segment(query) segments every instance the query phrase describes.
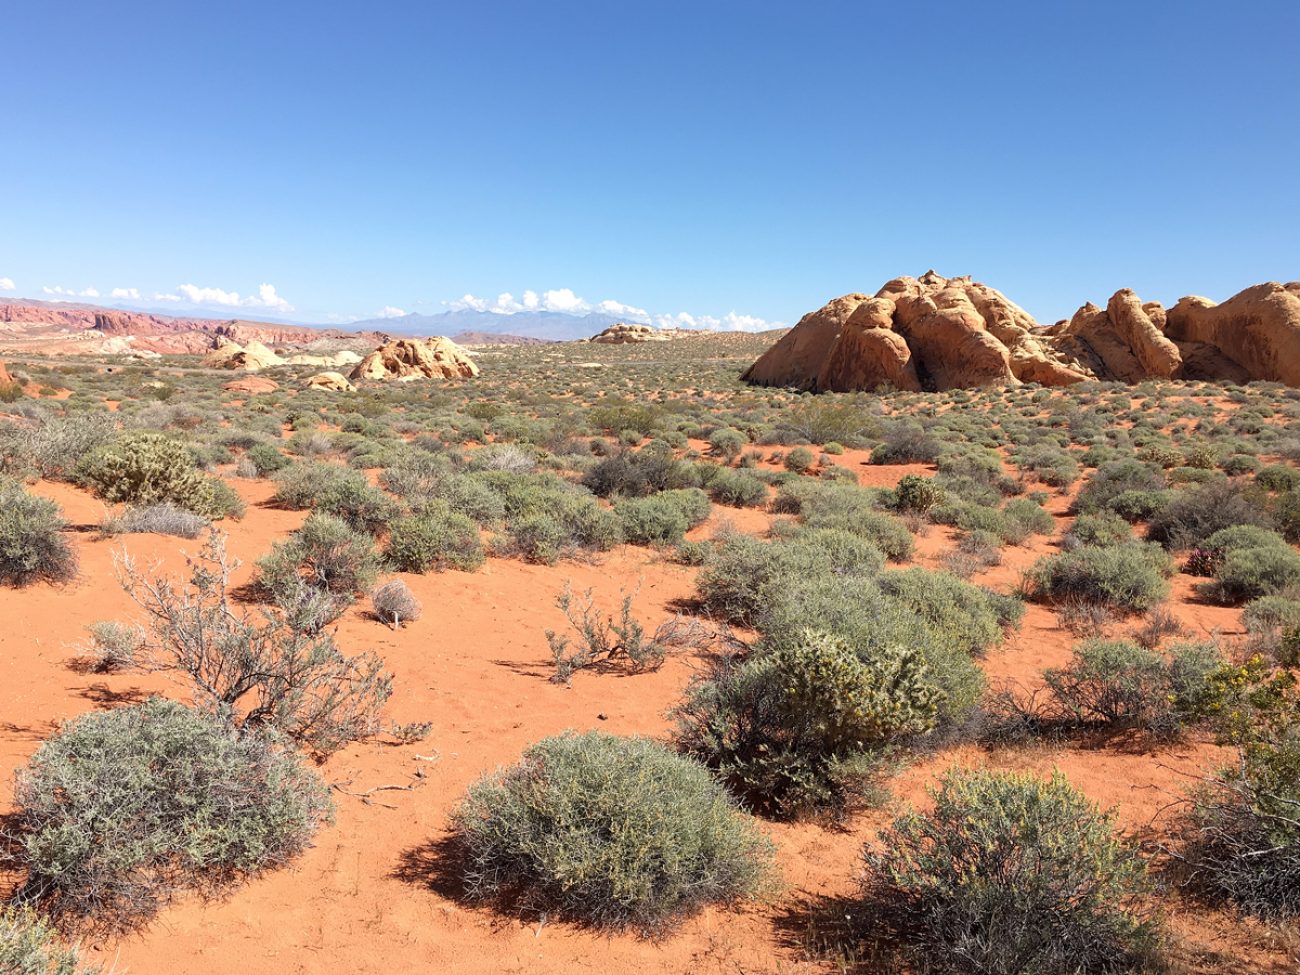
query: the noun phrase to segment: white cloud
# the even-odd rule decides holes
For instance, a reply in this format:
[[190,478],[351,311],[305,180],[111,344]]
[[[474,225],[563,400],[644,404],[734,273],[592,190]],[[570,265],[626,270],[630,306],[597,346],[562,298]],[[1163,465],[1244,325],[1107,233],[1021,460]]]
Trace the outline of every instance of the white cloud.
[[732,311],[723,316],[695,315],[687,312],[651,315],[646,309],[612,299],[592,303],[577,295],[572,289],[563,288],[537,292],[527,289],[519,300],[511,292],[503,292],[494,299],[488,299],[469,294],[446,304],[452,310],[471,310],[506,315],[529,311],[543,311],[579,315],[595,311],[631,322],[651,323],[658,327],[726,331],[760,331],[783,327],[782,323]]
[[293,306],[285,299],[277,293],[275,286],[268,283],[261,284],[256,295],[243,296],[238,292],[212,287],[202,287],[187,283],[177,287],[178,293],[154,293],[154,300],[173,302],[186,302],[196,305],[231,307],[261,308],[285,312],[293,310]]
[[762,331],[784,327],[782,323],[765,320],[756,316],[744,315],[732,311],[721,317],[702,315],[695,315],[685,312],[673,314],[661,314],[653,317],[653,324],[661,328],[677,328],[722,331]]
[[114,288],[111,292],[111,297],[119,299],[126,299],[139,300],[141,296],[137,288]]
[[377,313],[376,317],[381,318],[396,318],[403,317],[409,313],[398,307],[386,305]]
[[12,278],[5,277],[0,277],[0,291],[8,291],[15,290],[16,286]]
[[92,286],[79,291],[64,288],[56,285],[57,286],[43,286],[42,291],[47,294],[57,296],[69,298],[78,297],[87,297],[96,298],[100,296],[99,292]]

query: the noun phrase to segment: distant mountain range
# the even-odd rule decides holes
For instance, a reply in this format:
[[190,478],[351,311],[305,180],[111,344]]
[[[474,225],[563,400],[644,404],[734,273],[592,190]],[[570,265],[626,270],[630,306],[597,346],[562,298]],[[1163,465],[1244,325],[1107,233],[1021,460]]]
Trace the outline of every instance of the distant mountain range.
[[373,330],[406,335],[440,335],[453,336],[463,333],[473,333],[516,336],[544,341],[566,341],[589,337],[627,319],[600,313],[590,313],[582,316],[543,311],[504,314],[466,309],[427,315],[415,313],[393,318],[379,318],[356,321],[343,327],[352,330]]

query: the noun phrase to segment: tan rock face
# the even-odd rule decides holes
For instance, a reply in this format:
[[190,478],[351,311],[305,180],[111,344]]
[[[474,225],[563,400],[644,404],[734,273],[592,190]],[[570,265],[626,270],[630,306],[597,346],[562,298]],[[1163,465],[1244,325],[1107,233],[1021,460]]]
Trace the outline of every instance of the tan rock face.
[[615,324],[586,340],[592,343],[605,344],[623,344],[670,341],[674,337],[672,333],[642,324]]
[[[1187,373],[1218,369],[1243,371],[1253,379],[1281,382],[1291,386],[1300,386],[1300,281],[1283,284],[1268,282],[1247,289],[1220,304],[1201,297],[1184,297],[1167,312],[1166,335],[1176,343],[1189,363]],[[1212,375],[1189,375],[1189,378],[1220,378]]]
[[353,365],[361,361],[362,357],[354,351],[345,350],[329,355],[304,353],[291,355],[283,359],[287,365],[307,365],[320,367],[328,369],[337,369]]
[[256,371],[270,366],[283,364],[283,360],[270,349],[257,340],[249,341],[245,346],[223,339],[218,347],[204,359],[204,364],[214,368],[237,369]]
[[349,378],[353,380],[391,380],[408,381],[429,378],[471,378],[479,374],[478,367],[463,349],[446,337],[436,337],[425,340],[413,339],[401,339],[388,342],[365,357],[351,372]]
[[804,317],[743,375],[750,382],[815,390],[934,390],[1031,382],[1054,387],[1089,380],[1140,382],[1147,379],[1268,380],[1300,386],[1300,283],[1255,285],[1218,306],[1204,298],[1185,298],[1167,312],[1158,302],[1143,303],[1129,288],[1115,293],[1104,309],[1088,302],[1068,321],[1046,329],[999,292],[967,277],[945,279],[932,271],[919,278],[902,277],[889,282],[872,298],[852,293]]
[[224,390],[252,395],[264,394],[277,391],[279,387],[275,381],[265,377],[250,376],[228,382],[222,385]]
[[759,384],[792,386],[815,390],[866,390],[887,387],[904,390],[939,389],[1036,382],[1058,386],[1090,378],[1085,372],[1038,339],[1038,327],[1030,315],[999,292],[966,277],[947,279],[931,271],[920,278],[902,277],[889,282],[872,298],[857,293],[838,298],[804,318],[747,371],[744,378]]
[[4,362],[0,360],[0,387],[10,386],[15,382],[6,367]]
[[324,372],[311,376],[307,381],[307,388],[329,391],[352,391],[356,388],[346,377],[337,372]]

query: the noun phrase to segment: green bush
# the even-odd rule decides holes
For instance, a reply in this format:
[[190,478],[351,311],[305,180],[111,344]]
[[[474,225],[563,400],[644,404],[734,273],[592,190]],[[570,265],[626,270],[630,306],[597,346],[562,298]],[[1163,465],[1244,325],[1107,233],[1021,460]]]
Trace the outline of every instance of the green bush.
[[77,947],[63,944],[53,926],[30,907],[11,906],[0,907],[0,971],[10,975],[99,975],[101,968],[83,965]]
[[1111,511],[1103,511],[1095,513],[1079,515],[1075,520],[1066,538],[1074,539],[1077,544],[1102,547],[1121,544],[1130,541],[1133,537],[1128,521]]
[[1172,550],[1186,549],[1202,544],[1219,530],[1240,525],[1269,526],[1270,520],[1259,500],[1250,498],[1242,488],[1232,481],[1222,480],[1184,491],[1177,492],[1163,508],[1151,518],[1146,537]]
[[56,583],[68,581],[77,574],[77,555],[62,533],[67,525],[56,502],[32,495],[14,483],[0,480],[0,584],[21,587],[37,581]]
[[583,475],[582,483],[599,497],[641,497],[661,491],[693,486],[695,478],[690,465],[673,457],[671,452],[652,449],[648,446],[640,451],[621,451],[603,459]]
[[290,462],[276,445],[269,444],[257,444],[247,449],[245,457],[251,462],[258,475],[264,477],[274,473],[288,466]]
[[725,665],[712,678],[694,683],[677,711],[679,747],[714,770],[721,780],[750,806],[772,816],[789,819],[811,811],[841,814],[864,796],[881,769],[891,742],[933,729],[943,694],[929,677],[924,657],[917,651],[891,646],[863,659],[841,639],[807,629],[791,640],[756,654],[742,665]]
[[205,476],[195,465],[193,457],[185,445],[158,433],[138,432],[126,434],[86,455],[78,466],[78,475],[108,502],[141,505],[171,503],[209,518],[219,518],[229,513],[229,495],[218,492],[215,481]]
[[728,461],[734,461],[748,442],[748,438],[740,431],[728,428],[723,428],[713,432],[709,438],[710,448]]
[[1075,500],[1076,509],[1082,513],[1091,513],[1103,510],[1117,510],[1112,503],[1125,493],[1150,494],[1166,489],[1166,479],[1160,470],[1135,459],[1104,462],[1087,480]]
[[812,450],[806,447],[800,446],[789,451],[783,459],[783,465],[785,469],[794,473],[805,473],[815,465],[816,457]]
[[225,723],[156,697],[143,704],[84,716],[69,723],[41,746],[18,777],[15,796],[18,845],[17,859],[28,872],[24,890],[56,917],[80,918],[109,927],[128,927],[145,921],[179,889],[217,890],[245,877],[282,865],[306,849],[319,826],[331,818],[332,808],[325,785],[293,756],[258,737],[233,733]]
[[933,478],[927,478],[912,474],[907,474],[900,479],[893,492],[893,507],[903,512],[914,512],[923,514],[944,501],[945,493]]
[[1156,546],[1133,543],[1106,547],[1087,547],[1042,558],[1025,574],[1024,588],[1029,598],[1054,605],[1077,603],[1104,606],[1124,612],[1141,612],[1162,601],[1168,595],[1169,587],[1166,578],[1170,571],[1168,556]]
[[711,497],[718,503],[734,507],[757,507],[765,504],[769,493],[766,484],[753,474],[727,468],[717,468],[709,478],[705,486]]
[[[973,656],[1002,641],[1004,627],[1018,620],[1023,611],[1004,607],[1001,598],[990,591],[971,584],[949,573],[915,569],[889,571],[879,575],[878,582],[882,592],[898,601],[934,632],[946,634],[945,642]],[[1003,619],[1003,612],[1009,612],[1012,619]]]
[[1279,544],[1242,547],[1227,550],[1208,590],[1217,601],[1227,605],[1234,605],[1264,596],[1274,595],[1300,583],[1300,555],[1279,539]]
[[699,488],[663,491],[645,498],[632,498],[615,504],[615,512],[621,523],[624,540],[633,544],[669,545],[680,542],[688,530],[702,523],[709,515],[711,508],[708,496]]
[[927,814],[912,813],[898,818],[864,854],[868,908],[894,923],[911,964],[924,973],[1007,975],[1078,975],[1082,973],[1129,973],[1141,968],[1155,953],[1158,933],[1140,897],[1146,892],[1145,868],[1133,845],[1114,836],[1112,815],[1101,812],[1058,773],[1046,782],[1034,775],[955,770],[946,774],[933,794],[934,808]]
[[258,583],[281,606],[291,610],[303,597],[304,589],[326,596],[333,604],[335,617],[351,602],[354,596],[369,591],[378,577],[379,556],[371,538],[331,514],[311,513],[302,527],[283,541],[275,543],[270,552],[258,561]]
[[710,903],[734,903],[763,891],[770,871],[771,848],[703,768],[646,739],[571,732],[532,745],[518,765],[489,775],[473,785],[452,818],[454,834],[464,852],[466,887],[474,899],[511,903],[521,909],[608,927],[658,932]]
[[388,564],[397,571],[423,573],[432,569],[443,570],[449,567],[471,572],[484,564],[486,557],[477,526],[469,517],[451,510],[445,503],[431,504],[423,507],[418,514],[400,518],[392,522],[384,555]]

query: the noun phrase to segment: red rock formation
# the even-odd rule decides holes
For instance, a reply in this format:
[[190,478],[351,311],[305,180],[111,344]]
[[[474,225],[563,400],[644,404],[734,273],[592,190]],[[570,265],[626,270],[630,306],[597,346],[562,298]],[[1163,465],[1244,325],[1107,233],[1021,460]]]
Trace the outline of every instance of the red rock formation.
[[1243,372],[1252,379],[1281,382],[1293,386],[1300,386],[1300,281],[1284,284],[1268,282],[1247,289],[1218,305],[1203,297],[1184,297],[1168,311],[1165,334],[1177,344],[1187,364],[1185,371],[1189,378],[1225,378],[1229,372]]

